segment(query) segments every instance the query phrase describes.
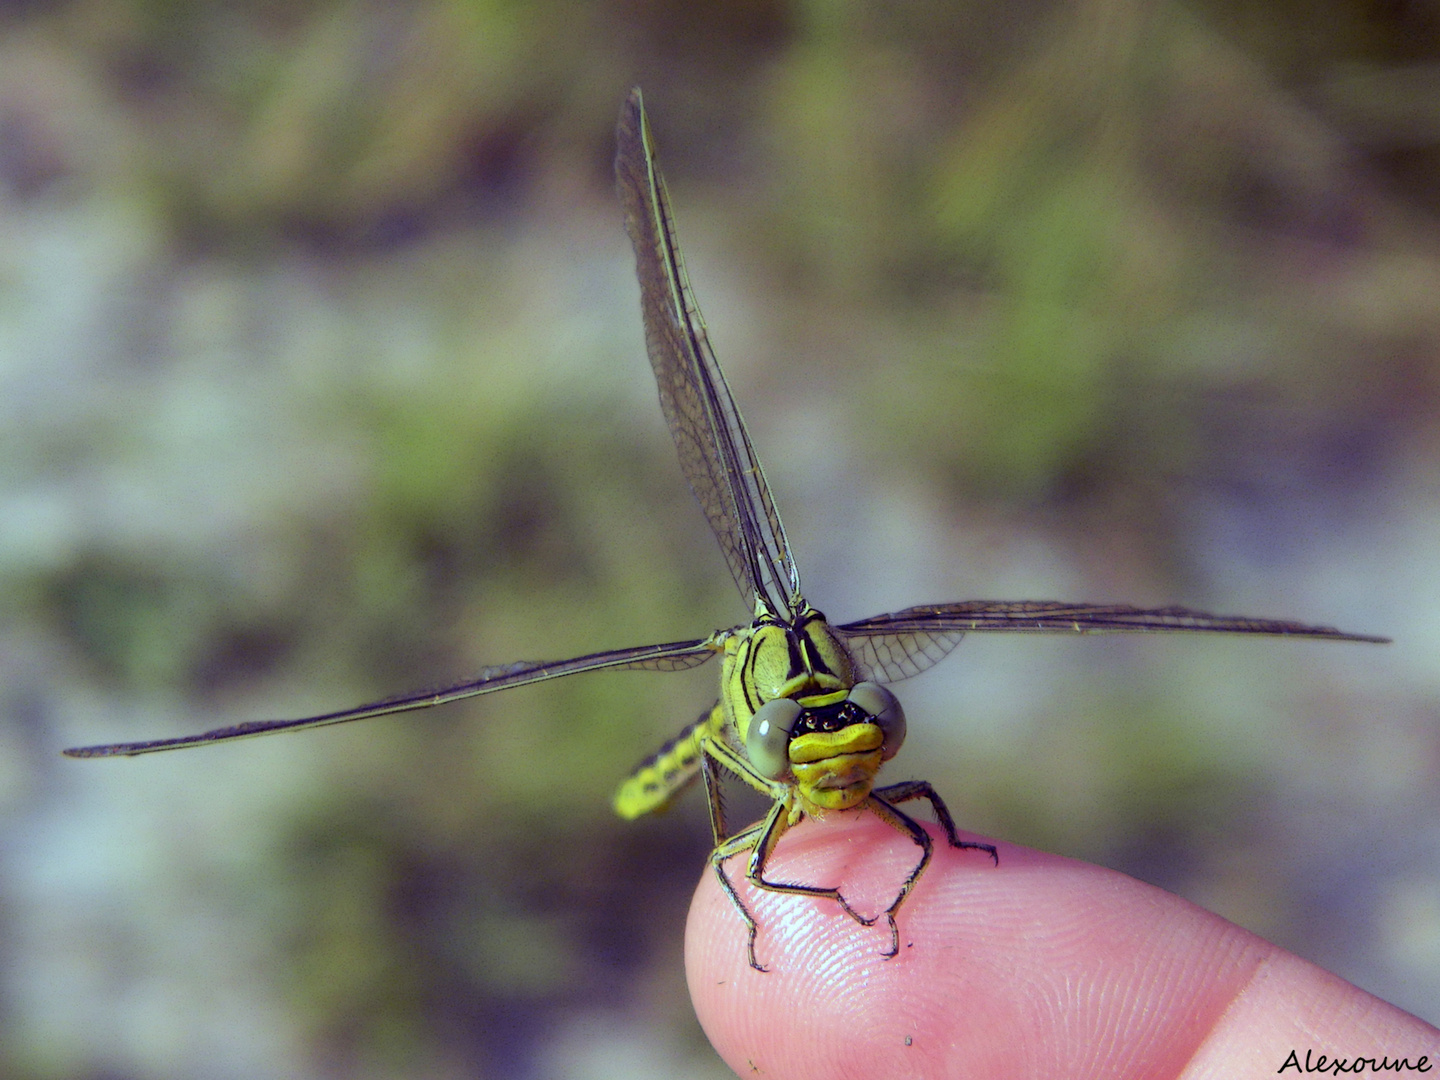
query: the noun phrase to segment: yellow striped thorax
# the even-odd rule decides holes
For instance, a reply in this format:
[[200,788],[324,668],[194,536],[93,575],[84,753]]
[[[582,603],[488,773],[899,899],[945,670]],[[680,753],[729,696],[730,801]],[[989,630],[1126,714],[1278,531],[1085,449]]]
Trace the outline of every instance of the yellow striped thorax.
[[869,794],[882,763],[894,754],[904,737],[903,714],[892,694],[872,683],[855,683],[855,666],[845,645],[820,612],[808,607],[792,624],[767,615],[725,641],[721,707],[735,744],[743,748],[748,762],[760,778],[792,787],[800,802],[794,810],[844,810],[859,805]]
[[816,698],[843,695],[854,685],[854,665],[848,651],[821,612],[809,607],[791,624],[766,614],[727,640],[721,679],[721,699],[726,717],[743,746],[747,742],[752,718],[765,702],[780,698],[791,698],[808,708]]

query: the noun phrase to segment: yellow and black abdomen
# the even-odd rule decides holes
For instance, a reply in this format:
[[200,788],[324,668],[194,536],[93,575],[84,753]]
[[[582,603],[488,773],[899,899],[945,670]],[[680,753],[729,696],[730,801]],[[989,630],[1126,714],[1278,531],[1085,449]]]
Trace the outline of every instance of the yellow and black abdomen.
[[705,740],[717,733],[724,722],[723,712],[718,702],[634,769],[617,791],[613,801],[614,810],[624,819],[632,820],[644,814],[664,810],[673,798],[692,782],[698,774]]

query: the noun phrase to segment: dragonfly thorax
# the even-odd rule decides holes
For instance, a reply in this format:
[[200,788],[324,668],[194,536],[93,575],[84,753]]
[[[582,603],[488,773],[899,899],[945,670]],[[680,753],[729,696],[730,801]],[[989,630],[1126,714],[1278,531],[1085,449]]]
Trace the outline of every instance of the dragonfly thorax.
[[792,623],[767,615],[727,640],[722,675],[722,698],[726,718],[743,746],[749,732],[751,719],[765,702],[790,697],[805,705],[812,699],[849,690],[855,683],[855,667],[847,648],[820,612],[808,607]]

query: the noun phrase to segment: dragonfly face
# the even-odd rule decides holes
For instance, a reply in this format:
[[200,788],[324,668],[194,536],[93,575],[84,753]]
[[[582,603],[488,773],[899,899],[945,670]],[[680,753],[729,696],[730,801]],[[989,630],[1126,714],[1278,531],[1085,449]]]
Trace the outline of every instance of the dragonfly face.
[[[887,957],[899,951],[896,913],[930,860],[933,840],[897,803],[928,799],[950,845],[998,856],[992,845],[959,840],[947,809],[927,782],[911,781],[875,789],[877,772],[902,744],[907,724],[898,700],[881,684],[913,676],[946,656],[968,632],[1046,633],[1187,632],[1283,636],[1376,642],[1388,640],[1283,620],[1213,615],[1176,607],[1141,609],[1126,605],[1035,601],[966,601],[923,605],[834,626],[805,601],[788,540],[741,415],[714,354],[686,272],[639,89],[623,105],[617,127],[616,183],[636,257],[647,349],[680,465],[722,549],[737,587],[755,616],[753,623],[693,640],[610,650],[560,661],[521,662],[489,668],[443,690],[418,692],[317,716],[249,722],[192,735],[70,749],[69,757],[131,756],[400,713],[573,674],[604,669],[681,670],[722,656],[719,700],[634,771],[615,796],[615,810],[628,819],[661,808],[699,775],[705,782],[714,834],[713,869],[748,930],[748,959],[757,970],[755,921],[723,867],[730,857],[748,852],[746,877],[756,888],[826,899],[866,927],[878,920],[861,916],[836,889],[768,880],[764,868],[782,834],[809,813],[869,811],[915,843],[922,854],[885,914],[890,935]],[[732,834],[725,819],[718,786],[722,772],[747,783],[773,800],[764,820]]]
[[767,780],[793,784],[802,811],[848,810],[860,804],[870,793],[880,766],[897,752],[905,734],[903,712],[892,694],[875,684],[862,682],[863,691],[856,696],[855,664],[842,640],[821,613],[808,607],[795,623],[765,617],[735,637],[733,648],[727,651],[722,670],[722,716],[755,772]]

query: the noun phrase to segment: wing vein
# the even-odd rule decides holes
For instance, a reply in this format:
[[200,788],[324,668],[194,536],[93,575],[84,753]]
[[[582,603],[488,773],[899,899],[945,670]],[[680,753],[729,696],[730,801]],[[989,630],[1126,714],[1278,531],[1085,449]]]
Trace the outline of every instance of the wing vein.
[[710,346],[704,320],[690,285],[675,230],[665,182],[658,167],[639,89],[635,89],[624,104],[617,126],[616,180],[636,258],[648,352],[657,382],[660,400],[685,475],[721,547],[738,588],[773,614],[801,608],[799,575],[778,513],[736,402]]
[[201,744],[225,742],[278,732],[307,730],[324,726],[421,709],[501,690],[584,672],[611,669],[681,670],[707,662],[717,652],[716,636],[703,639],[614,650],[558,661],[524,661],[486,668],[469,680],[437,689],[417,691],[344,710],[296,719],[251,721],[196,734],[156,740],[90,746],[67,749],[64,754],[76,758],[129,756],[175,749]]

